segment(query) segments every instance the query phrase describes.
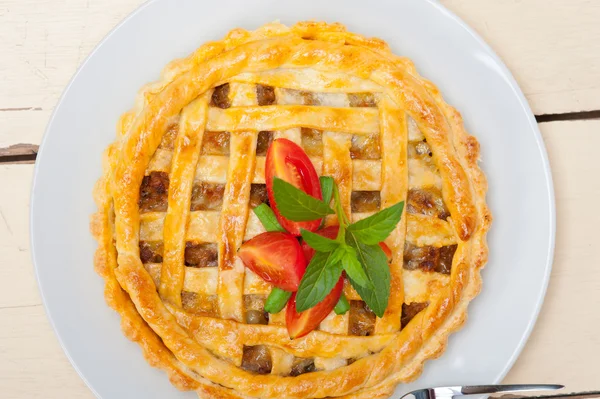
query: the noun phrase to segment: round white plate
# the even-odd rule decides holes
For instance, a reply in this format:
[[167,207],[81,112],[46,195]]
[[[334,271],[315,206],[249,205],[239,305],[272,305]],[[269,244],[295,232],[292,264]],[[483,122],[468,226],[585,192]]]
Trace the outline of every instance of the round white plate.
[[511,367],[527,339],[542,303],[552,263],[555,223],[553,191],[545,149],[532,113],[510,73],[489,47],[461,21],[436,2],[420,0],[370,2],[363,0],[308,0],[289,2],[274,0],[221,0],[217,2],[156,0],[142,6],[110,33],[86,60],[65,91],[54,112],[38,156],[31,205],[31,230],[33,258],[47,313],[67,355],[86,383],[101,398],[194,398],[194,393],[181,393],[171,386],[165,374],[147,365],[137,344],[131,343],[121,334],[118,315],[107,307],[103,298],[103,281],[93,270],[92,257],[96,246],[88,231],[89,215],[95,211],[91,189],[101,173],[101,152],[115,138],[115,125],[120,114],[131,107],[137,90],[145,83],[157,79],[160,71],[171,59],[187,55],[204,42],[220,38],[234,27],[253,29],[276,19],[288,24],[309,19],[343,22],[353,31],[387,40],[396,54],[413,58],[420,73],[437,84],[448,102],[462,111],[467,129],[481,141],[483,168],[489,180],[489,201],[495,221],[489,237],[490,259],[485,269],[483,291],[469,308],[469,319],[463,330],[451,336],[447,352],[438,360],[427,362],[423,375],[415,383],[398,387],[398,392],[425,386],[499,382]]

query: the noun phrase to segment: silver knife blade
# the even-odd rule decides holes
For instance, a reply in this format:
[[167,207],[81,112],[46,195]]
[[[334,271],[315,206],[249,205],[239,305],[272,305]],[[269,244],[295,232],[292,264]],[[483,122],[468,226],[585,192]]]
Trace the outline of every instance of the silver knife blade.
[[552,395],[529,396],[509,394],[497,396],[490,396],[490,399],[564,399],[581,399],[600,398],[600,391],[583,391],[585,392],[564,393]]

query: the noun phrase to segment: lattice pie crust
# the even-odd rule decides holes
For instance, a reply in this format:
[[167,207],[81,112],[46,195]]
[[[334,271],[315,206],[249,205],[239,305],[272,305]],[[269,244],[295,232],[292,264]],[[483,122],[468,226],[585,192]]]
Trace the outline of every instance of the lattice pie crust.
[[[172,383],[181,390],[196,390],[202,398],[387,398],[398,383],[416,379],[425,360],[439,356],[444,351],[448,335],[464,323],[468,303],[480,291],[480,269],[487,260],[486,233],[492,220],[485,202],[486,180],[478,166],[479,143],[465,132],[460,114],[446,103],[435,86],[418,75],[410,60],[392,55],[385,42],[347,32],[342,25],[304,22],[288,27],[274,22],[252,32],[234,29],[222,41],[207,43],[187,58],[170,62],[159,80],[142,88],[133,109],[120,118],[116,140],[105,152],[103,177],[98,181],[94,194],[98,208],[90,226],[98,244],[95,260],[96,271],[106,280],[105,296],[109,305],[121,315],[124,334],[141,346],[148,363],[167,372]],[[336,178],[345,210],[355,221],[404,199],[406,210],[398,227],[386,241],[394,253],[391,263],[392,292],[385,316],[377,319],[351,287],[344,287],[352,309],[344,315],[330,314],[317,329],[304,338],[289,340],[283,314],[267,315],[262,307],[271,287],[245,268],[235,253],[242,243],[265,230],[251,210],[266,199],[264,175],[265,153],[272,139],[285,136],[303,147],[320,173]]]

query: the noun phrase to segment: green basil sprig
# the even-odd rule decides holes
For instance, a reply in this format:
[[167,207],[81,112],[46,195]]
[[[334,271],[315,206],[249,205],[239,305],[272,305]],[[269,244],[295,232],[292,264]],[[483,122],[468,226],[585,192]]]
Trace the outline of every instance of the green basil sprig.
[[[302,229],[302,236],[305,242],[316,251],[300,284],[296,297],[296,307],[298,312],[309,309],[323,300],[334,287],[343,271],[347,274],[349,281],[369,307],[378,317],[382,317],[387,307],[390,293],[390,283],[391,279],[387,257],[379,245],[396,227],[401,218],[405,202],[401,202],[354,223],[350,222],[342,207],[338,188],[332,177],[320,177],[324,201],[317,199],[281,179],[275,178],[273,184],[275,200],[279,212],[288,219],[299,222],[319,219],[335,213],[339,224],[339,235],[333,240]],[[343,312],[346,307],[341,299],[336,306],[337,311]],[[333,197],[333,210],[330,204]]]

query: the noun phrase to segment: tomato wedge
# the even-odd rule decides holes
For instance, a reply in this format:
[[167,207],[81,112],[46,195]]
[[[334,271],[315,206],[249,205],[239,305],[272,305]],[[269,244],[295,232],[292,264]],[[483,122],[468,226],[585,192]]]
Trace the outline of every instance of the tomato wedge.
[[344,286],[343,277],[341,277],[330,293],[319,303],[314,307],[300,313],[296,312],[296,293],[294,293],[288,302],[286,312],[286,326],[291,339],[299,338],[306,335],[317,327],[327,316],[334,308],[339,300]]
[[388,245],[384,242],[383,241],[379,243],[380,248],[381,247],[388,259],[388,262],[391,261],[392,257],[392,252]]
[[303,275],[306,269],[307,263],[301,247],[296,238],[290,234],[279,232],[266,232],[256,236],[242,245],[238,251],[238,255],[246,266],[264,280],[283,290],[294,292],[297,290]]
[[302,148],[293,142],[287,139],[280,138],[273,141],[267,152],[265,168],[265,177],[268,196],[271,206],[280,224],[290,233],[299,237],[301,228],[308,230],[315,231],[320,226],[321,219],[313,221],[297,222],[291,221],[282,216],[279,212],[274,198],[273,187],[273,178],[278,177],[315,198],[322,199],[321,189],[318,175],[312,163]]
[[[337,237],[339,226],[335,225],[326,227],[315,232],[316,233],[327,238],[334,239]],[[309,246],[303,241],[301,245],[306,259],[309,261],[314,256],[315,250]],[[378,243],[390,261],[392,257],[392,252],[388,245],[383,242]]]

